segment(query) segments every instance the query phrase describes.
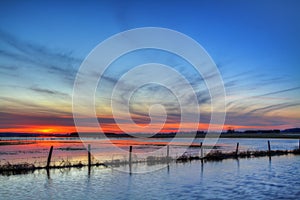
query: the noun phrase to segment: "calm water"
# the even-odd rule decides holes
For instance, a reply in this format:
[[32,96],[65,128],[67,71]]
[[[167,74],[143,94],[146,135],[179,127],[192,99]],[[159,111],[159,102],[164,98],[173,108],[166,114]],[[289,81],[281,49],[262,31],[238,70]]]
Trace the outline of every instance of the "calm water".
[[[50,178],[44,169],[36,171],[32,174],[7,176],[0,176],[0,199],[94,199],[204,199],[237,199],[241,198],[248,199],[299,199],[300,193],[300,156],[280,156],[278,157],[272,157],[271,161],[268,157],[234,160],[225,160],[221,162],[207,162],[201,165],[201,162],[195,161],[188,163],[172,163],[169,167],[154,172],[141,174],[130,174],[107,168],[99,168],[93,167],[89,175],[87,168],[64,170],[50,170]],[[137,164],[141,167],[142,164]]]

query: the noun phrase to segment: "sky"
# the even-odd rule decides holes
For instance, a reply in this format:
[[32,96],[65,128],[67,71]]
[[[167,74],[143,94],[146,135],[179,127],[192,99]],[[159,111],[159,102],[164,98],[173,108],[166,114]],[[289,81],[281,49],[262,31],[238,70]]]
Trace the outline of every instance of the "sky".
[[[171,29],[183,33],[201,44],[216,64],[223,80],[226,93],[226,117],[224,129],[231,127],[237,130],[264,129],[283,129],[300,127],[300,36],[300,2],[295,0],[216,1],[103,1],[35,1],[1,0],[0,6],[0,132],[21,132],[62,133],[75,131],[72,109],[72,96],[74,81],[80,66],[84,60],[95,47],[106,39],[120,32],[140,27],[159,27]],[[200,115],[198,130],[206,130],[211,118],[211,101],[207,86],[189,63],[172,53],[151,49],[132,52],[117,59],[102,76],[95,95],[95,110],[103,132],[121,132],[120,128],[116,121],[127,127],[130,132],[140,132],[136,129],[131,129],[130,121],[121,109],[125,106],[122,98],[136,82],[147,77],[154,77],[165,72],[151,73],[151,66],[140,75],[124,82],[120,92],[112,100],[111,93],[119,79],[135,66],[145,63],[161,63],[170,66],[184,76],[196,93]],[[133,121],[139,125],[144,132],[154,132],[164,117],[162,112],[154,112],[150,121],[149,110],[152,105],[161,104],[167,114],[166,123],[160,131],[165,132],[176,131],[180,123],[184,131],[192,131],[189,121],[180,122],[180,105],[192,115],[199,110],[189,110],[188,100],[179,105],[173,92],[162,86],[149,84],[140,87],[131,98],[129,108]],[[118,116],[112,116],[112,102],[120,108]],[[182,86],[179,92],[181,96],[189,95],[187,88]],[[155,123],[153,128],[144,129],[150,122]],[[86,125],[86,131],[100,131]],[[170,84],[176,84],[176,80],[171,80]]]

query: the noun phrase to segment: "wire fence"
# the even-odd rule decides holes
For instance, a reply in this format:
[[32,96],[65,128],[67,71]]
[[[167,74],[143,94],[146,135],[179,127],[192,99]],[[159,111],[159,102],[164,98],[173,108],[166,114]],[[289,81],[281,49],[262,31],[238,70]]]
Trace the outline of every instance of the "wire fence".
[[[148,145],[144,146],[139,145],[133,146],[133,152],[117,153],[111,152],[109,153],[101,151],[103,150],[91,147],[91,153],[90,159],[88,151],[83,147],[74,146],[63,147],[59,146],[54,148],[52,156],[50,159],[50,167],[82,166],[102,164],[109,165],[114,165],[127,164],[129,161],[134,163],[156,161],[160,162],[168,160],[183,160],[195,158],[200,159],[208,159],[208,156],[218,159],[228,157],[232,157],[243,156],[248,157],[269,155],[274,154],[279,155],[291,153],[296,153],[298,152],[291,149],[300,149],[300,139],[298,145],[298,146],[293,143],[279,151],[275,143],[275,150],[270,149],[272,148],[269,140],[263,149],[267,148],[267,150],[250,150],[239,145],[239,141],[236,145],[226,146],[222,146],[218,148],[213,148],[210,146],[202,146],[202,142],[199,146],[195,145],[190,147],[183,153],[178,153],[178,149],[182,148],[182,146],[174,146],[165,152],[161,152],[151,155],[141,153],[148,149],[149,152],[162,147]],[[27,164],[32,167],[39,168],[47,167],[47,161],[49,158],[49,148],[28,148],[25,150],[0,151],[0,170],[9,169],[9,167]],[[129,146],[122,147],[129,150]],[[282,145],[278,146],[282,148]]]

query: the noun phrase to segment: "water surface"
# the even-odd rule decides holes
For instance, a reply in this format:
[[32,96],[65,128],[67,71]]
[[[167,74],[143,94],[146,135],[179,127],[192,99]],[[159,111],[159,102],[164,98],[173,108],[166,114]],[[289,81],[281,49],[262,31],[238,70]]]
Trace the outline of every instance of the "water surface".
[[[201,162],[195,161],[188,163],[172,163],[166,168],[153,172],[141,174],[130,174],[109,168],[93,167],[89,174],[87,168],[76,169],[76,168],[60,170],[56,169],[50,170],[49,178],[45,170],[37,170],[31,174],[8,176],[0,176],[0,199],[88,199],[194,199],[297,199],[300,195],[300,156],[290,155],[288,156],[274,156],[270,161],[268,157],[234,160],[231,159],[220,162],[205,162],[202,166]],[[137,167],[143,167],[144,164],[137,164]]]

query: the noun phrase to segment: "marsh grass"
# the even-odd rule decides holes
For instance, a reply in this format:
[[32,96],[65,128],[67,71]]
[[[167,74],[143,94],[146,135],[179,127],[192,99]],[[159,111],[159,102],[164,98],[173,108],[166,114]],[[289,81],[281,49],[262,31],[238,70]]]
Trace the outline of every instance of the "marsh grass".
[[223,152],[219,150],[213,151],[208,154],[204,157],[202,158],[198,156],[193,156],[183,155],[176,159],[177,162],[185,162],[193,160],[215,161],[219,161],[225,159],[229,159],[248,158],[262,157],[269,156],[278,156],[291,154],[300,155],[300,149],[295,149],[293,150],[283,150],[269,151],[247,151],[236,154],[236,152],[223,153]]
[[[292,150],[286,150],[264,151],[251,151],[239,152],[237,155],[236,152],[231,152],[225,153],[219,150],[214,150],[207,154],[202,158],[199,156],[186,153],[179,157],[175,158],[163,156],[149,156],[142,160],[134,160],[130,163],[128,160],[124,160],[116,159],[110,161],[100,162],[94,159],[91,166],[115,167],[119,167],[123,165],[142,163],[146,163],[148,165],[162,164],[174,162],[188,162],[193,160],[212,161],[221,161],[225,159],[251,158],[269,156],[269,157],[274,156],[288,155],[289,154],[300,155],[300,149],[296,149]],[[0,175],[11,175],[32,173],[38,169],[43,169],[50,170],[48,169],[80,168],[88,166],[87,162],[79,161],[72,161],[67,158],[62,160],[53,162],[52,165],[47,168],[45,165],[41,165],[41,162],[34,161],[34,164],[26,162],[24,162],[17,164],[11,164],[10,162],[0,163]]]

